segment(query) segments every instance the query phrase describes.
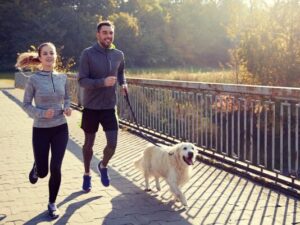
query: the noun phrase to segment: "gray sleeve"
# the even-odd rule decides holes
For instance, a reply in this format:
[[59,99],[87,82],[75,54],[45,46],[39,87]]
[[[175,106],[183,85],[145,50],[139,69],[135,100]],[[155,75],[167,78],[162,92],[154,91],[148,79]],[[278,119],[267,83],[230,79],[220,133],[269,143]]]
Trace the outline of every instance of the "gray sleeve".
[[34,97],[35,91],[35,90],[32,79],[29,78],[27,83],[25,89],[23,100],[23,108],[26,113],[32,118],[45,118],[45,114],[46,110],[39,109],[33,106],[32,103]]
[[70,96],[69,84],[69,80],[68,80],[66,75],[65,84],[65,89],[64,104],[64,109],[69,108],[71,103]]
[[126,80],[124,70],[125,72],[125,65],[124,54],[122,54],[122,59],[120,65],[118,69],[118,75],[117,73],[118,79],[117,77],[119,84],[120,85],[126,84]]
[[81,55],[80,60],[78,78],[79,86],[88,89],[95,89],[100,87],[104,87],[104,79],[91,79],[90,77],[89,66],[90,68],[88,57],[88,52],[85,50],[84,50]]

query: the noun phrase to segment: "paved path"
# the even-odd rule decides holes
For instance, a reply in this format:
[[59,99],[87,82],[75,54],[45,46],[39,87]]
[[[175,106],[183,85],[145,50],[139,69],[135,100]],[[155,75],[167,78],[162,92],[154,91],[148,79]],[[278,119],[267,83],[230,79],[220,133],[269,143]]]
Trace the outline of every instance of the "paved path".
[[19,106],[24,91],[17,89],[1,90],[0,93],[0,224],[94,224],[117,225],[163,225],[210,224],[281,224],[300,224],[300,201],[264,187],[240,177],[201,163],[196,163],[193,169],[193,177],[184,189],[190,208],[183,209],[178,202],[174,205],[170,203],[171,196],[165,183],[162,183],[162,191],[149,193],[143,192],[144,184],[142,174],[132,167],[132,162],[148,142],[129,133],[124,130],[120,131],[120,135],[117,152],[110,164],[110,174],[112,178],[112,185],[106,188],[101,185],[96,170],[96,165],[101,156],[104,143],[103,133],[100,132],[96,139],[95,152],[92,162],[92,192],[85,194],[81,190],[83,166],[82,161],[81,147],[83,142],[83,134],[78,125],[80,118],[80,112],[74,111],[72,117],[68,118],[70,137],[62,169],[62,183],[57,202],[62,216],[56,220],[51,221],[47,218],[46,211],[48,196],[48,178],[40,179],[37,184],[31,185],[28,181],[28,173],[31,168],[33,160],[31,141],[32,120],[25,114]]

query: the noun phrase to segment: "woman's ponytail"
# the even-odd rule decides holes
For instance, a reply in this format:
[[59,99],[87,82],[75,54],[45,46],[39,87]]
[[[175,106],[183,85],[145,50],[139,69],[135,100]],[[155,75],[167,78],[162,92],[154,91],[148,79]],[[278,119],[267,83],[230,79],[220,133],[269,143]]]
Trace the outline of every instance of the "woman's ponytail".
[[34,52],[25,52],[20,54],[19,54],[17,58],[17,61],[15,65],[16,68],[21,70],[24,69],[30,69],[37,68],[39,67],[41,63],[39,59],[38,53]]

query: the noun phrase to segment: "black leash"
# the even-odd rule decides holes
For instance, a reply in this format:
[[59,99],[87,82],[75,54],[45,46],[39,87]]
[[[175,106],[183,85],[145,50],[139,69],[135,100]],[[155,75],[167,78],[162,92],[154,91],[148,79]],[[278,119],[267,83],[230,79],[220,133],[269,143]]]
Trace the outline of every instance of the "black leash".
[[124,98],[125,98],[128,105],[132,114],[134,121],[137,127],[139,132],[142,137],[156,146],[161,147],[158,144],[143,134],[138,123],[134,112],[131,105],[128,93],[128,91],[125,87],[124,91],[125,93]]

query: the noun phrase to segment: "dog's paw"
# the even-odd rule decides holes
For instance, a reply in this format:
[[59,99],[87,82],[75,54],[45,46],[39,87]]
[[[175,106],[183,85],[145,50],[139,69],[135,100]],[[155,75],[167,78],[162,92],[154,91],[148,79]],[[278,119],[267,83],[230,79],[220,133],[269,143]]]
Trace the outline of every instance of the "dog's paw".
[[187,203],[182,203],[182,205],[184,208],[188,208],[189,207]]
[[183,207],[188,208],[188,204],[186,200],[184,199],[183,198],[181,202]]
[[187,205],[182,205],[182,208],[184,211],[189,209],[190,207]]
[[179,202],[180,202],[180,199],[179,198],[174,196],[173,201],[174,203]]
[[144,189],[145,192],[150,192],[152,190],[148,188],[149,189]]

